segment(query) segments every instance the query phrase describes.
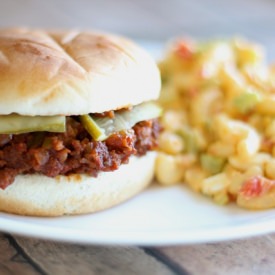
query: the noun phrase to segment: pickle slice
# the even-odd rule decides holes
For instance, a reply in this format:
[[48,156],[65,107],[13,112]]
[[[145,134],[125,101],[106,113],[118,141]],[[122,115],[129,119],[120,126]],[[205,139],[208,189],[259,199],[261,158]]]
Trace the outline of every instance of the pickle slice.
[[18,134],[32,132],[46,131],[51,132],[66,132],[66,117],[64,116],[23,116],[16,114],[11,114],[9,115],[0,115],[0,134]]
[[96,141],[100,141],[105,139],[108,137],[105,135],[105,131],[104,129],[99,127],[92,117],[89,115],[81,115],[80,118],[82,124],[88,132]]
[[117,132],[124,130],[130,129],[137,123],[141,121],[152,119],[160,116],[162,111],[160,107],[156,104],[152,102],[146,102],[133,107],[132,109],[120,111],[116,111],[114,118],[104,117],[98,117],[91,115],[85,115],[81,116],[81,121],[85,128],[96,141],[100,141],[104,140],[112,134],[112,133]]

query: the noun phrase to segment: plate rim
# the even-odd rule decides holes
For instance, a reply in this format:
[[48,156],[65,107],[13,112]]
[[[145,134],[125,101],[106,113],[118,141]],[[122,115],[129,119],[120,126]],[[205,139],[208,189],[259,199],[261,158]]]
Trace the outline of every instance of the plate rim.
[[217,228],[209,227],[203,230],[196,230],[192,229],[180,231],[181,230],[173,230],[151,231],[135,230],[127,231],[117,230],[113,232],[109,231],[91,230],[83,230],[72,228],[67,228],[65,231],[63,228],[52,226],[45,226],[44,224],[30,223],[27,221],[15,221],[4,217],[0,217],[0,231],[19,236],[43,239],[44,240],[91,245],[124,245],[147,246],[160,246],[177,245],[194,244],[209,243],[234,240],[245,238],[254,237],[270,233],[275,231],[275,215],[274,213],[260,219],[260,221],[255,222],[251,221],[229,226],[221,226]]

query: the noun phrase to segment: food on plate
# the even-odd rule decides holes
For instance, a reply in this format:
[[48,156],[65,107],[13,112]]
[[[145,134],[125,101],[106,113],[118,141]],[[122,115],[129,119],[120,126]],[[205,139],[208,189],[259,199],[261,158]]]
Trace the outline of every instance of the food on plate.
[[34,30],[26,28],[0,29],[0,211],[25,215],[48,216],[94,212],[116,205],[137,194],[149,184],[153,176],[157,142],[160,127],[158,121],[161,111],[154,101],[158,98],[160,89],[160,73],[154,60],[141,48],[127,39],[116,35],[85,31],[56,31]]
[[164,113],[161,119],[164,129],[160,136],[160,151],[156,163],[156,178],[162,185],[167,185],[184,182],[194,190],[212,198],[217,204],[226,204],[233,201],[237,203],[240,207],[252,209],[263,209],[275,207],[275,67],[267,63],[265,55],[265,49],[260,45],[241,38],[203,42],[193,41],[189,39],[179,39],[171,43],[164,58],[159,63],[163,85],[160,100]]

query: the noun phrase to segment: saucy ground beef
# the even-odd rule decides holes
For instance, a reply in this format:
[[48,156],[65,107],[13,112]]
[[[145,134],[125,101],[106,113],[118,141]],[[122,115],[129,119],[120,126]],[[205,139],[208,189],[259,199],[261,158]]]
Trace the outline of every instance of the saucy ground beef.
[[155,149],[157,145],[157,139],[160,129],[158,121],[154,119],[137,123],[133,128],[122,132],[112,134],[109,138],[104,141],[94,141],[76,117],[67,117],[66,122],[66,133],[37,132],[14,135],[0,135],[0,188],[4,189],[13,182],[16,175],[21,174],[30,174],[37,173],[52,177],[59,175],[67,175],[76,173],[81,174],[84,173],[96,177],[99,171],[112,171],[117,169],[122,164],[127,163],[131,155],[144,155],[147,151]]

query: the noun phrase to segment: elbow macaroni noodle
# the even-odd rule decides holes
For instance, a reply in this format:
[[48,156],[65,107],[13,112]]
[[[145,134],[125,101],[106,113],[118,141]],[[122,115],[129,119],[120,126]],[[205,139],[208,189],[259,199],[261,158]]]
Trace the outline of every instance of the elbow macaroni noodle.
[[266,64],[264,49],[258,45],[238,38],[232,40],[201,43],[184,40],[175,41],[168,50],[165,57],[159,64],[162,76],[163,86],[159,103],[164,108],[164,113],[161,119],[164,130],[160,137],[158,154],[155,172],[158,183],[168,185],[184,182],[194,190],[212,198],[216,203],[225,204],[234,201],[241,207],[253,209],[275,208],[275,67]]

